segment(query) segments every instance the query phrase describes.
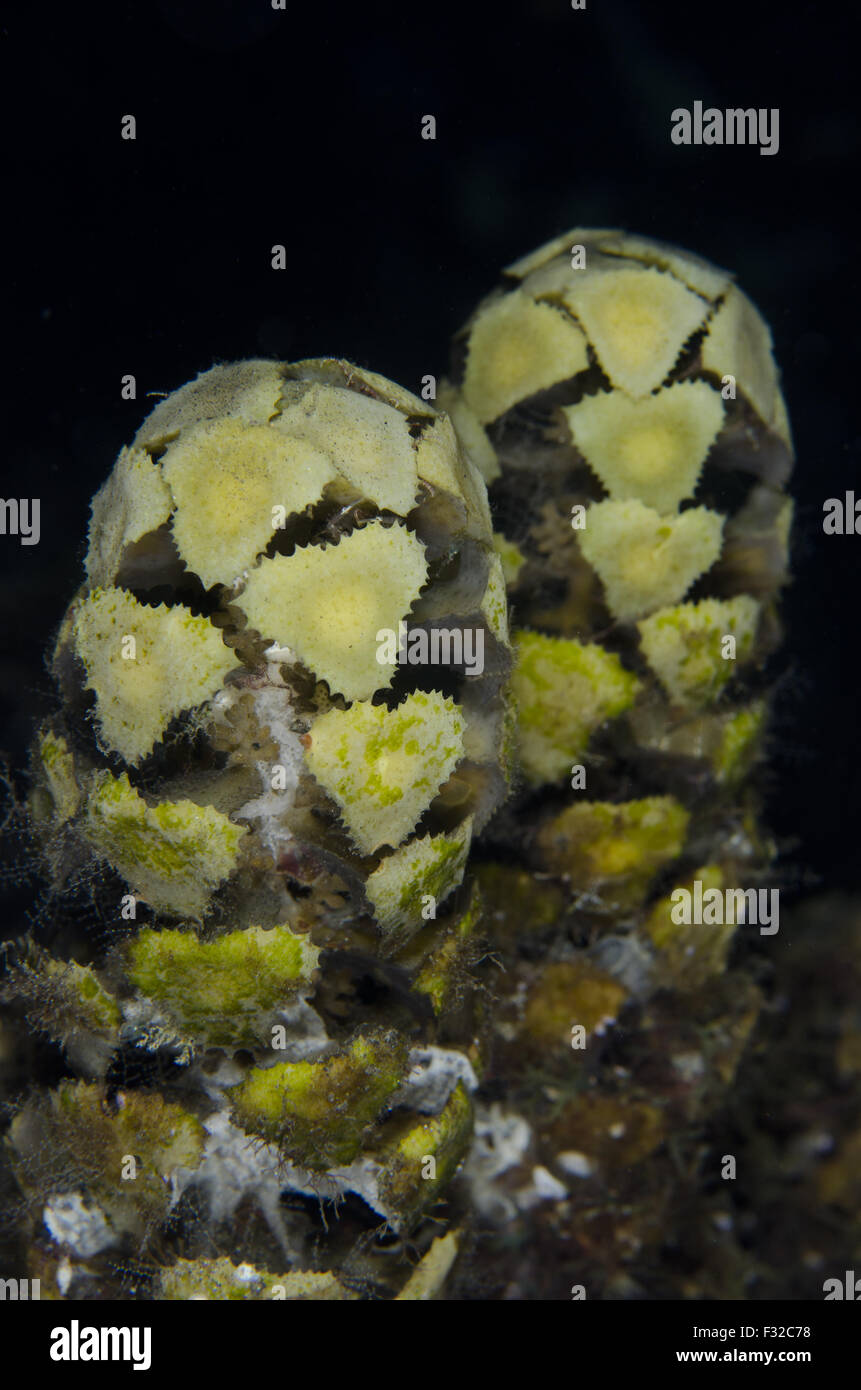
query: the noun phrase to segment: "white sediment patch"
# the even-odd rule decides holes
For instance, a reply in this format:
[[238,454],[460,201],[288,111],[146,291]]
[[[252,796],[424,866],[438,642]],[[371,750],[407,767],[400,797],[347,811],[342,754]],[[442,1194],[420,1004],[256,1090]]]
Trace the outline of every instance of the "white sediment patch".
[[524,1162],[532,1142],[532,1130],[524,1118],[514,1112],[505,1111],[498,1103],[488,1107],[479,1107],[476,1114],[473,1144],[463,1169],[463,1175],[470,1189],[472,1204],[483,1218],[497,1225],[502,1225],[515,1218],[518,1212],[517,1193],[498,1181],[504,1175]]
[[457,1050],[428,1047],[411,1050],[408,1058],[410,1069],[404,1082],[391,1099],[391,1105],[406,1107],[424,1114],[436,1114],[442,1110],[458,1082],[462,1082],[469,1093],[477,1089],[478,1081],[468,1058]]
[[78,1258],[88,1259],[114,1244],[117,1238],[102,1210],[94,1202],[86,1203],[80,1193],[65,1193],[52,1196],[43,1208],[42,1219],[53,1240],[65,1247]]
[[236,813],[236,819],[259,821],[258,833],[261,841],[276,862],[294,836],[284,821],[285,813],[291,809],[300,780],[306,768],[301,733],[294,730],[295,711],[287,688],[279,684],[271,684],[253,692],[254,714],[260,726],[267,729],[278,750],[276,762],[257,760],[256,766],[261,779],[262,791],[260,796],[244,804]]

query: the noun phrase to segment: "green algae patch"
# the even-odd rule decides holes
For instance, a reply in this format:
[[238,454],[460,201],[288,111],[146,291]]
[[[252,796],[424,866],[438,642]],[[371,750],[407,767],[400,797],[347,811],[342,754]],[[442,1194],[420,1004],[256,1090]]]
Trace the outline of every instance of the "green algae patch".
[[495,553],[490,560],[488,583],[481,607],[481,612],[494,636],[503,644],[509,644],[508,603],[506,585],[502,561]]
[[609,499],[589,506],[585,528],[579,538],[580,550],[603,583],[606,603],[613,616],[621,621],[637,619],[680,601],[698,578],[710,569],[721,554],[725,516],[702,506],[693,508],[674,516],[664,516],[635,499],[617,500]]
[[162,1271],[160,1277],[160,1296],[167,1301],[204,1300],[229,1301],[344,1301],[358,1297],[345,1288],[333,1274],[325,1272],[295,1271],[284,1274],[261,1270],[247,1263],[236,1265],[227,1257],[213,1258],[202,1257],[192,1260],[181,1259]]
[[56,823],[63,824],[77,815],[82,795],[76,777],[74,757],[65,738],[46,728],[41,733],[37,743],[35,763],[42,773],[44,788],[50,797],[51,805],[50,813],[43,803],[37,806],[37,816],[43,811],[52,816]]
[[169,520],[173,505],[171,494],[164,480],[161,468],[142,447],[122,448],[112,473],[92,502],[86,570],[91,586],[109,585],[120,566],[125,549],[147,534],[155,531]]
[[202,916],[216,887],[231,875],[238,858],[240,842],[247,831],[210,806],[202,807],[189,800],[163,802],[151,808],[131,785],[126,773],[117,778],[105,772],[96,778],[87,804],[86,831],[94,850],[124,876],[136,894],[155,909],[177,915]]
[[641,901],[654,875],[682,852],[690,814],[671,796],[662,796],[624,803],[581,803],[568,808],[543,826],[537,839],[543,862],[550,871],[568,877],[573,892],[592,894],[619,907],[633,907]]
[[53,1091],[38,1095],[15,1117],[9,1132],[13,1167],[24,1190],[44,1201],[53,1194],[82,1191],[101,1207],[114,1231],[141,1234],[149,1222],[163,1220],[172,1202],[172,1181],[198,1166],[203,1154],[206,1134],[197,1116],[151,1092],[133,1091],[119,1092],[111,1102],[101,1086],[63,1080]]
[[226,674],[237,665],[236,655],[224,644],[220,631],[206,618],[195,616],[186,607],[147,606],[120,588],[96,589],[80,602],[74,617],[75,650],[86,668],[86,686],[94,691],[102,746],[134,764],[150,753],[174,717],[207,701],[218,691]]
[[255,1067],[232,1093],[237,1118],[244,1127],[280,1144],[294,1161],[315,1169],[347,1164],[357,1155],[365,1129],[373,1122],[402,1080],[406,1065],[406,1043],[390,1035],[360,1036],[339,1053],[323,1061],[284,1062],[268,1068]]
[[[756,600],[747,595],[741,595],[729,600],[705,600],[659,611],[638,624],[643,652],[671,699],[683,707],[697,707],[713,702],[735,672],[737,661],[743,661],[752,651],[760,609]],[[732,658],[728,656],[727,638],[732,638]]]
[[[679,989],[694,990],[725,971],[730,947],[736,931],[735,922],[709,922],[704,914],[702,922],[682,924],[673,921],[674,901],[670,894],[655,904],[644,924],[645,933],[656,952],[657,981],[662,985]],[[676,886],[693,892],[694,881],[701,881],[703,895],[715,890],[722,893],[727,883],[726,876],[720,865],[712,864],[698,868],[689,880]]]
[[73,961],[64,962],[45,956],[44,961],[46,978],[59,985],[67,997],[81,1025],[95,1031],[113,1034],[120,1024],[122,1016],[118,1002],[105,988],[92,968]]
[[268,424],[251,424],[238,418],[205,421],[185,430],[168,447],[162,462],[163,474],[176,505],[171,531],[181,556],[207,588],[219,582],[231,585],[268,544],[276,525],[278,512],[292,517],[320,499],[325,487],[336,475],[326,455],[303,442],[291,440]]
[[391,944],[398,943],[422,922],[423,909],[436,909],[462,881],[471,842],[472,820],[471,816],[450,833],[413,840],[386,857],[367,881],[366,892],[373,906],[375,916]]
[[557,962],[543,967],[538,978],[529,989],[524,1009],[519,1042],[538,1058],[560,1049],[572,1050],[572,1026],[583,1028],[584,1041],[603,1033],[617,1018],[628,996],[625,987],[617,980],[587,961]]
[[346,710],[333,709],[318,717],[313,725],[306,757],[311,773],[337,803],[352,838],[362,853],[370,854],[387,844],[396,849],[414,828],[463,755],[464,718],[456,703],[436,692],[419,691],[407,696],[395,710],[359,700]]
[[379,660],[380,630],[396,630],[426,583],[428,570],[423,546],[400,521],[390,525],[375,521],[343,537],[337,545],[299,547],[289,556],[280,555],[263,561],[250,575],[238,604],[265,639],[274,640],[280,647],[289,647],[315,675],[348,700],[367,699],[390,684],[397,665]]
[[504,580],[508,589],[515,587],[518,581],[521,570],[526,563],[526,558],[521,548],[514,542],[510,540],[501,532],[493,532],[493,546],[501,562]]
[[[469,987],[468,968],[473,952],[473,943],[484,920],[483,906],[480,891],[474,886],[467,909],[451,924],[445,927],[436,945],[424,959],[414,981],[414,990],[429,997],[436,1017],[440,1016],[459,1001],[460,996]],[[434,932],[432,926],[427,929],[429,935],[439,936],[439,928]]]
[[707,381],[683,381],[642,399],[632,399],[620,391],[585,396],[578,404],[562,409],[576,444],[612,499],[636,499],[663,514],[675,514],[682,500],[693,496],[707,455],[723,425],[724,405],[720,394]]
[[24,1005],[27,1028],[42,1032],[63,1046],[70,1061],[87,1071],[89,1076],[102,1075],[118,1042],[122,1015],[120,1005],[91,966],[56,958],[30,942],[22,946],[18,960],[10,966],[5,980],[0,985],[0,1002],[15,1000]]
[[712,765],[718,781],[733,787],[746,777],[758,754],[767,719],[767,706],[765,701],[758,701],[748,707],[740,710],[727,718],[722,730],[720,742],[712,757]]
[[[635,399],[645,398],[663,382],[678,357],[681,346],[702,324],[709,310],[706,302],[675,279],[652,267],[623,267],[609,274],[598,267],[569,277],[559,296],[581,325],[611,383]],[[553,380],[565,379],[561,370]]]
[[303,440],[327,457],[335,470],[365,497],[384,510],[406,515],[415,504],[418,487],[417,467],[407,417],[392,405],[361,392],[312,381],[300,384],[284,397],[280,414],[273,420],[272,427],[296,440]]
[[495,300],[476,317],[470,337],[463,389],[464,401],[483,426],[493,421],[519,401],[586,369],[589,364],[587,340],[581,329],[568,314],[547,303],[537,302],[519,288]]
[[520,764],[530,785],[559,780],[584,753],[592,734],[605,720],[618,716],[632,704],[640,685],[636,677],[624,669],[619,657],[596,644],[584,644],[574,639],[557,638],[523,630],[515,636],[516,663],[511,687],[518,711],[517,733]]
[[373,1156],[382,1169],[377,1183],[382,1207],[398,1230],[411,1227],[423,1212],[428,1210],[447,1186],[467,1152],[472,1135],[473,1109],[471,1098],[462,1083],[458,1082],[440,1113],[417,1121],[414,1116],[393,1122],[393,1130]]
[[175,1023],[179,1032],[203,1040],[207,1045],[231,1047],[263,1041],[270,1012],[289,1002],[301,989],[309,987],[320,954],[307,938],[282,925],[269,930],[254,926],[227,934],[209,942],[201,942],[193,931],[142,929],[128,948],[128,970],[130,981]]

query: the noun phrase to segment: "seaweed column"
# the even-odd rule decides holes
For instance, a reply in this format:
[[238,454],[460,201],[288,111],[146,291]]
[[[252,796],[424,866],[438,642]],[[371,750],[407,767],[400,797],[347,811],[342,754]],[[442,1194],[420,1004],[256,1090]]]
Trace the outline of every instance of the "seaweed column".
[[[67,611],[53,653],[58,705],[37,739],[29,811],[51,886],[43,927],[16,945],[2,990],[14,1018],[54,1045],[52,1071],[20,1096],[4,1149],[17,1184],[27,1265],[50,1297],[427,1297],[440,1286],[457,1250],[443,1198],[469,1144],[482,1053],[469,976],[479,910],[463,875],[472,840],[507,792],[505,684],[511,667],[502,566],[493,546],[485,486],[444,415],[390,382],[339,360],[287,364],[257,360],[216,367],[163,400],[145,421],[93,502],[84,584]],[[88,893],[88,912],[70,911]]]
[[[754,954],[780,929],[773,846],[760,822],[760,790],[773,674],[767,661],[779,644],[778,595],[787,578],[792,445],[766,323],[729,274],[679,249],[622,232],[576,229],[511,266],[454,341],[451,377],[440,396],[486,479],[512,606],[519,786],[486,833],[481,877],[488,896],[490,929],[499,961],[492,1064],[472,1168],[475,1198],[488,1224],[503,1231],[492,1268],[506,1297],[568,1297],[567,1289],[548,1285],[546,1269],[560,1267],[578,1296],[741,1296],[743,1253],[719,1290],[696,1282],[722,1207],[722,1153],[709,1151],[702,1128],[730,1086],[761,1005]],[[661,1266],[659,1251],[678,1242],[687,1279]]]

